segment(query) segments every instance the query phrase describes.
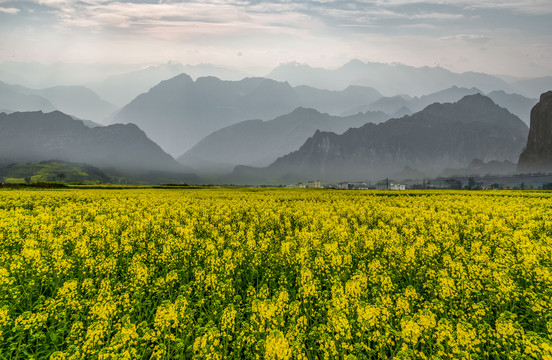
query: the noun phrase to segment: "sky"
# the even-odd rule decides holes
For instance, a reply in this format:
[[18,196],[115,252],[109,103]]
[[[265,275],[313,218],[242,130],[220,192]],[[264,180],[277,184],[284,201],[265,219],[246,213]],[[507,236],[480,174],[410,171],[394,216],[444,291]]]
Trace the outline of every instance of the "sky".
[[297,1],[240,0],[236,1],[211,0],[195,1],[149,0],[0,0],[0,61],[90,63],[152,64],[176,61],[186,64],[208,63],[243,70],[252,74],[265,74],[279,64],[293,61],[326,68],[336,68],[354,58],[367,62],[401,63],[413,66],[440,66],[456,72],[475,71],[519,77],[536,77],[552,75],[552,0],[440,0],[436,1],[380,0],[346,1],[341,0]]

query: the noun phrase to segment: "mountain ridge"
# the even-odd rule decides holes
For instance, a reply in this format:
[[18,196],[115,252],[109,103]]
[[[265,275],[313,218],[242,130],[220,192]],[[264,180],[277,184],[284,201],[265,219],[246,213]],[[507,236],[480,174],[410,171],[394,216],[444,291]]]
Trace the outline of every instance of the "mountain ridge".
[[372,62],[364,62],[354,59],[336,69],[313,68],[304,64],[293,63],[282,64],[271,71],[266,77],[281,81],[289,81],[293,86],[307,85],[319,88],[338,90],[350,85],[359,85],[370,86],[389,96],[405,92],[411,95],[419,96],[435,92],[454,85],[461,87],[476,87],[486,92],[497,90],[503,90],[515,93],[515,87],[498,77],[489,74],[472,72],[456,73],[440,67],[415,67],[402,64],[388,64]]
[[0,81],[0,90],[3,95],[0,99],[0,108],[4,108],[14,111],[41,111],[50,112],[56,110],[84,119],[98,122],[102,122],[118,108],[102,99],[93,91],[83,86],[60,86],[38,89],[33,89],[20,85],[11,85]]
[[350,127],[357,127],[369,122],[380,122],[388,119],[388,115],[381,112],[374,112],[343,117],[334,116],[312,109],[299,107],[289,113],[264,122],[258,119],[242,121],[219,130],[209,135],[177,159],[181,163],[188,165],[198,171],[203,171],[219,173],[229,172],[237,165],[266,166],[281,156],[295,150],[318,129],[342,133]]
[[392,119],[379,124],[366,124],[359,128],[349,129],[341,135],[329,132],[318,131],[303,144],[298,150],[280,158],[266,168],[236,167],[229,178],[235,181],[240,181],[249,177],[263,180],[283,179],[301,181],[316,178],[328,181],[367,179],[377,180],[401,171],[406,166],[422,171],[428,176],[435,176],[447,168],[467,167],[473,159],[480,159],[486,162],[494,160],[515,160],[521,151],[528,130],[526,125],[518,118],[496,104],[489,98],[479,94],[467,96],[454,104],[433,104],[413,115]]
[[77,120],[59,111],[46,113],[39,112],[18,112],[10,114],[0,114],[0,162],[6,163],[15,162],[35,162],[55,159],[72,162],[84,163],[103,168],[113,168],[133,173],[145,172],[153,170],[183,172],[188,170],[167,154],[156,144],[147,137],[145,133],[134,124],[123,125],[119,124],[102,127],[89,128],[81,121]]
[[[369,98],[380,93],[377,90],[363,87],[350,87],[346,89],[347,94],[303,87],[298,90],[287,83],[264,78],[246,78],[239,81],[227,81],[212,77],[200,77],[194,81],[188,74],[181,74],[170,79],[163,81],[145,93],[139,95],[110,120],[110,123],[137,123],[155,141],[171,154],[180,155],[190,149],[206,136],[227,126],[249,119],[269,120],[292,111],[299,107],[309,107],[304,104],[322,104],[329,108],[341,112],[352,106],[361,105],[365,95]],[[170,133],[163,132],[163,128],[173,129]],[[345,102],[345,99],[351,93],[351,98]],[[322,100],[317,99],[323,93]]]

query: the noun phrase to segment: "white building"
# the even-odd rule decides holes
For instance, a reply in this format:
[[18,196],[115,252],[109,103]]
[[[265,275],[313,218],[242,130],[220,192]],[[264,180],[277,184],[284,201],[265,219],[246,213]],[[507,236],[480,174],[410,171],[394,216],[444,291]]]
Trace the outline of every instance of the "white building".
[[310,180],[312,181],[308,181],[307,187],[310,188],[322,188],[320,180]]

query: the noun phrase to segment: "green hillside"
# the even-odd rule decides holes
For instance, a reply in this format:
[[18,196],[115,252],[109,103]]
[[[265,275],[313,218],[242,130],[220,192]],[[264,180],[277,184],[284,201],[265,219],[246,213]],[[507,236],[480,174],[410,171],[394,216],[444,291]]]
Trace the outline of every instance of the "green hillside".
[[11,164],[4,167],[0,167],[0,181],[7,183],[15,183],[38,182],[55,181],[67,183],[73,183],[75,182],[95,184],[100,183],[107,183],[111,182],[110,178],[99,169],[93,166],[82,164],[70,163],[59,161],[46,161],[34,164],[32,163],[22,164]]

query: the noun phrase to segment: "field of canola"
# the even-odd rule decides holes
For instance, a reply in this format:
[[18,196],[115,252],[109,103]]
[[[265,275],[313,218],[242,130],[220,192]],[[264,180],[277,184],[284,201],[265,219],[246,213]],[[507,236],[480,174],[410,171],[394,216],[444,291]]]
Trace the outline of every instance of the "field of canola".
[[208,189],[185,190],[169,189],[102,190],[0,190],[0,359],[391,359],[552,359],[552,193],[524,192],[366,192],[287,190]]

